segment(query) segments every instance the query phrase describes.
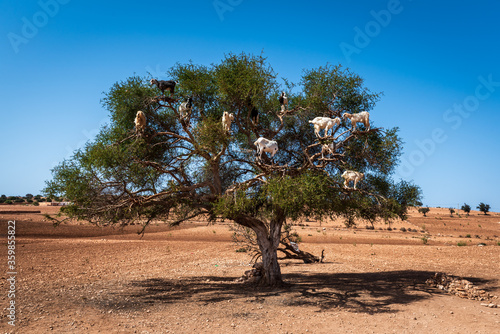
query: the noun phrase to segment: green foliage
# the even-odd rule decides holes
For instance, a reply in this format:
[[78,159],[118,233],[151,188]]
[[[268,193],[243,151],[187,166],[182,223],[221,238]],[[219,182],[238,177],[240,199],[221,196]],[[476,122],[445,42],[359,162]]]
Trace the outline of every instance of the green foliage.
[[429,207],[422,207],[424,208],[420,208],[419,207],[418,212],[423,214],[424,217],[426,217],[426,214],[430,211]]
[[[285,81],[284,88],[277,83],[277,75],[264,57],[243,54],[228,54],[220,63],[209,66],[176,63],[168,72],[170,78],[179,82],[172,101],[160,101],[158,88],[149,84],[150,77],[134,76],[114,84],[104,96],[102,103],[110,114],[110,124],[102,129],[96,138],[53,169],[53,179],[47,182],[44,195],[50,198],[63,197],[74,204],[61,209],[69,216],[105,224],[126,223],[139,219],[171,219],[175,224],[200,214],[206,214],[212,219],[218,217],[238,220],[252,218],[267,222],[280,218],[291,222],[301,218],[340,216],[345,218],[348,225],[355,225],[356,218],[373,222],[377,219],[405,219],[408,207],[418,204],[422,190],[407,181],[394,182],[391,177],[402,150],[402,142],[398,135],[398,129],[376,129],[355,135],[350,132],[350,122],[343,121],[336,133],[338,146],[334,156],[326,162],[319,160],[322,145],[331,142],[333,138],[317,140],[309,120],[317,116],[339,117],[343,111],[353,113],[372,109],[382,94],[367,89],[362,78],[339,65],[306,70],[298,85]],[[253,142],[260,136],[277,141],[280,149],[272,162],[265,153],[262,162],[256,163]],[[346,169],[358,170],[366,175],[357,192],[343,189],[341,174]],[[193,108],[188,120],[180,120],[178,105],[188,97],[193,97]],[[135,134],[134,119],[138,110],[142,110],[148,120],[144,133]],[[231,135],[224,132],[220,120],[224,110],[235,114]],[[280,115],[278,96],[283,89],[289,97],[289,115]],[[249,117],[253,106],[259,110],[259,124],[252,124]]]
[[470,205],[469,205],[465,203],[464,204],[461,208],[461,210],[465,212],[468,216],[470,213],[471,209]]
[[449,208],[451,218],[452,216],[453,218],[453,213],[455,213],[455,210],[453,208]]
[[457,246],[461,247],[462,246],[467,246],[467,243],[465,241],[461,241],[457,243]]
[[483,212],[486,216],[487,214],[488,213],[490,209],[490,205],[488,204],[486,204],[482,202],[477,206],[477,209],[481,212]]

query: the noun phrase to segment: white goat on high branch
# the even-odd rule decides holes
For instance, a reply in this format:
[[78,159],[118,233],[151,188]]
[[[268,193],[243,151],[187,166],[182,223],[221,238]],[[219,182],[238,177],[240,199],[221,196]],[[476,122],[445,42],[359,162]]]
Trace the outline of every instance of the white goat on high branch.
[[272,159],[278,150],[278,145],[276,141],[269,140],[265,138],[261,137],[254,142],[254,144],[257,148],[257,154],[259,158],[260,159],[261,159],[262,153],[265,152],[271,153],[271,157]]
[[364,174],[356,171],[352,171],[346,170],[342,175],[342,176],[345,180],[344,184],[344,188],[349,188],[349,182],[352,181],[354,182],[354,189],[356,189],[356,184],[364,178]]
[[337,117],[334,119],[326,117],[317,117],[310,121],[309,122],[309,123],[313,124],[315,133],[318,138],[321,138],[319,134],[320,130],[324,129],[324,133],[325,137],[328,136],[328,130],[333,129],[334,124],[335,125],[340,125],[341,120]]
[[345,119],[348,118],[351,120],[352,126],[353,131],[356,130],[356,123],[362,123],[366,126],[366,131],[370,131],[369,112],[365,111],[356,114],[344,113],[342,117]]

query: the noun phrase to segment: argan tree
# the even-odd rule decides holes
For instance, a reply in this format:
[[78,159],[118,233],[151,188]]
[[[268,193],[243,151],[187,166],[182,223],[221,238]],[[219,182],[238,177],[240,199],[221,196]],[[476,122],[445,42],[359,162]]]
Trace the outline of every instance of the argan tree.
[[490,205],[488,204],[486,204],[482,202],[477,206],[477,209],[481,212],[483,212],[486,216],[487,214],[488,213],[490,209]]
[[426,217],[426,214],[430,211],[429,207],[421,207],[423,208],[419,208],[418,211],[418,212],[423,214],[424,217]]
[[465,203],[464,204],[461,208],[461,210],[463,210],[466,214],[466,216],[469,216],[471,209],[470,205],[469,205]]
[[[355,113],[373,109],[380,96],[364,87],[362,78],[340,66],[327,66],[305,71],[300,82],[294,85],[283,78],[284,84],[280,86],[277,76],[263,56],[229,54],[219,63],[208,67],[191,63],[174,65],[168,72],[171,79],[179,82],[173,95],[165,96],[145,78],[135,76],[114,85],[101,101],[111,117],[109,126],[103,128],[95,139],[55,168],[44,192],[49,196],[62,196],[73,203],[62,211],[69,217],[82,219],[98,224],[125,224],[142,221],[144,229],[152,220],[164,220],[173,225],[198,217],[205,217],[214,222],[221,218],[228,219],[255,232],[262,257],[264,275],[259,284],[272,286],[281,285],[282,279],[277,253],[283,226],[305,217],[323,218],[339,215],[348,221],[405,218],[408,206],[414,205],[420,197],[419,188],[405,181],[394,183],[391,178],[402,149],[396,130],[371,127],[369,131],[361,124],[353,131],[350,121],[343,121],[327,136],[317,138],[309,121],[318,116],[341,117],[343,112]],[[254,142],[259,136],[278,142],[279,151],[272,159],[265,152],[260,159],[256,157]],[[346,169],[363,172],[365,176],[356,189],[344,188],[341,175]],[[135,132],[134,119],[138,110],[143,110],[147,119],[146,130]],[[235,114],[230,133],[224,130],[220,120],[224,111]],[[178,106],[189,97],[193,98],[193,108],[184,116],[178,113]],[[289,100],[288,108],[281,108],[278,97],[285,90]],[[259,111],[258,120],[250,117],[254,109]],[[377,112],[373,112],[371,120],[377,121]]]

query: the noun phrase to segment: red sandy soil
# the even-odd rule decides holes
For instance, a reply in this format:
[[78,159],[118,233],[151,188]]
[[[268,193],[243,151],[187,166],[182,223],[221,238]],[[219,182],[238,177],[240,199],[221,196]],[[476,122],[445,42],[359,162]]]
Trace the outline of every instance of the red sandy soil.
[[[367,230],[363,222],[355,229],[345,229],[341,221],[303,222],[294,228],[302,237],[301,249],[318,255],[325,249],[325,263],[305,264],[297,260],[281,261],[282,274],[288,286],[278,289],[259,288],[235,280],[251,268],[249,254],[236,252],[239,247],[231,241],[230,221],[208,226],[206,222],[195,221],[173,228],[164,223],[152,224],[142,238],[135,233],[141,228],[137,225],[124,228],[100,228],[76,222],[55,227],[43,217],[43,213],[57,213],[58,207],[0,206],[0,228],[2,269],[0,283],[1,319],[0,332],[5,333],[334,333],[500,333],[500,308],[485,307],[484,303],[500,304],[500,299],[481,301],[460,298],[429,286],[424,282],[438,272],[465,278],[492,295],[500,297],[500,213],[491,213],[486,216],[474,210],[468,218],[463,214],[450,217],[449,210],[432,208],[426,218],[412,209],[409,220],[390,225],[376,224],[374,230]],[[8,297],[7,251],[8,221],[15,221],[16,249],[15,299]],[[15,328],[8,324],[8,302],[15,300]],[[13,210],[43,211],[39,213],[5,213]],[[402,227],[413,231],[401,232]]]

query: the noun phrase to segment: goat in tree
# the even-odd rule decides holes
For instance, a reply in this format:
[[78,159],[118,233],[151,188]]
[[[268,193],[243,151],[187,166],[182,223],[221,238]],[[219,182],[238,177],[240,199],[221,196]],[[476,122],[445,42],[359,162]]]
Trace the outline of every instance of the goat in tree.
[[170,80],[164,81],[166,80],[161,80],[151,79],[150,84],[152,85],[156,85],[158,89],[160,89],[162,93],[163,96],[166,89],[170,94],[171,95],[174,93],[175,87],[177,83],[176,81]]
[[281,107],[281,111],[284,112],[288,107],[288,99],[284,91],[282,91],[281,96],[280,94],[279,100]]
[[146,117],[143,111],[138,111],[137,112],[134,123],[135,123],[135,129],[136,133],[142,132],[145,130],[146,126]]
[[369,116],[369,112],[365,111],[364,111],[357,114],[344,113],[342,117],[345,119],[349,118],[351,120],[353,132],[354,131],[356,130],[356,123],[360,122],[364,124],[368,132],[370,129]]
[[346,170],[342,175],[342,176],[345,180],[344,185],[345,189],[349,187],[349,182],[352,181],[354,182],[354,188],[352,189],[356,189],[356,184],[364,178],[364,174],[356,171],[352,171]]
[[310,121],[309,122],[309,123],[313,124],[315,133],[318,138],[321,138],[319,134],[320,130],[324,129],[324,133],[325,137],[328,136],[328,131],[333,128],[334,125],[340,125],[340,118],[336,117],[338,118],[333,119],[326,117],[317,117]]
[[261,159],[263,151],[264,152],[266,152],[271,153],[271,157],[272,159],[277,152],[278,150],[278,145],[276,141],[269,140],[265,138],[261,137],[254,142],[254,144],[257,148],[257,154],[259,159]]
[[234,119],[234,115],[233,113],[229,113],[226,111],[223,112],[222,120],[222,124],[224,129],[226,133],[230,133],[230,130],[231,124]]
[[192,101],[193,101],[192,97],[189,97],[185,102],[181,103],[181,104],[178,109],[180,115],[183,120],[189,117],[190,117],[192,109]]

